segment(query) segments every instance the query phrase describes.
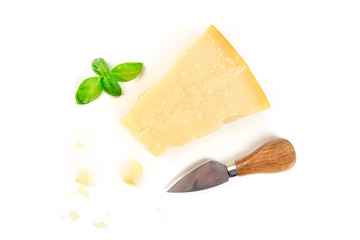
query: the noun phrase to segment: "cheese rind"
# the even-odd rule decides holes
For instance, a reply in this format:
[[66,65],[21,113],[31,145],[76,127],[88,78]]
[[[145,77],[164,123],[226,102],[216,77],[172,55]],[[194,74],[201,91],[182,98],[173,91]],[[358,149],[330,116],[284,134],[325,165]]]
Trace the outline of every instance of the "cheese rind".
[[155,85],[140,96],[129,112],[120,122],[155,156],[161,156],[170,146],[181,146],[197,138],[212,132],[225,123],[247,115],[254,114],[270,107],[264,93],[247,65],[230,44],[214,26],[210,26],[201,36],[182,53],[170,71],[163,76]]

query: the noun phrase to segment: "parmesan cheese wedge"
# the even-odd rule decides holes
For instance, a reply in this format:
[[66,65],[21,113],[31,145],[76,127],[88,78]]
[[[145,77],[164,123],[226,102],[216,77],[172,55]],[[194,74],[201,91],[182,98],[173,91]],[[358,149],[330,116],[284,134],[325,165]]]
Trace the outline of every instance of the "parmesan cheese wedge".
[[237,119],[244,116],[257,113],[270,107],[269,103],[263,91],[247,65],[227,40],[212,24],[203,34],[182,53],[170,71],[163,76],[155,85],[140,96],[127,115],[120,121],[131,133],[140,142],[155,156],[160,156],[170,147],[183,145],[195,139],[213,132],[223,124]]

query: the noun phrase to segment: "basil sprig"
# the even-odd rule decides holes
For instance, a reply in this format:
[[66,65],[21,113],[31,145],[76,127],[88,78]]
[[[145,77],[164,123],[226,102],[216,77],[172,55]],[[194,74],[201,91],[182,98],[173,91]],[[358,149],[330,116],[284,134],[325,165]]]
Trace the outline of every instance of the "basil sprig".
[[110,72],[106,62],[103,58],[98,58],[92,61],[92,70],[99,76],[85,79],[79,86],[76,93],[76,100],[77,104],[87,104],[93,101],[100,96],[103,91],[112,96],[120,96],[122,92],[121,88],[118,82],[126,82],[134,79],[139,76],[141,72],[143,67],[143,63],[137,62],[129,62],[120,64],[114,67]]

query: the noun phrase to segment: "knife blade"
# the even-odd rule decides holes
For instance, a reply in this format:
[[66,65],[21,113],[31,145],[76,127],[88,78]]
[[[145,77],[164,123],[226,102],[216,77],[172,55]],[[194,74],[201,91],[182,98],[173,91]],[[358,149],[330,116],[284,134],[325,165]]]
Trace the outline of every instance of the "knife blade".
[[209,160],[193,168],[177,180],[166,192],[189,192],[202,190],[217,186],[226,182],[232,177],[258,173],[272,173],[284,171],[290,169],[295,164],[296,158],[295,150],[292,144],[286,139],[279,138],[270,141],[264,144],[248,155],[229,164],[225,165],[217,161]]

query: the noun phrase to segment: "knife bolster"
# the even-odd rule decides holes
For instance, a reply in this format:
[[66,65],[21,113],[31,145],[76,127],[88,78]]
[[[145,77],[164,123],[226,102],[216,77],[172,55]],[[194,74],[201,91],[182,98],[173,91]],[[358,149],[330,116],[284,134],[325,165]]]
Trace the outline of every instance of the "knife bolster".
[[232,163],[227,165],[226,165],[229,176],[230,177],[238,176],[239,175],[235,162]]

